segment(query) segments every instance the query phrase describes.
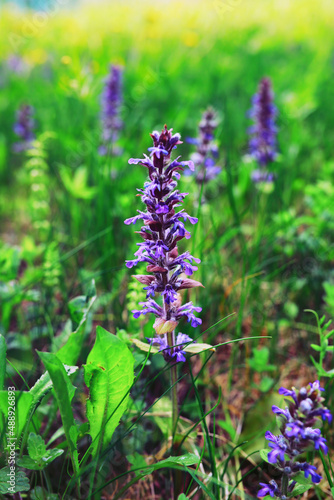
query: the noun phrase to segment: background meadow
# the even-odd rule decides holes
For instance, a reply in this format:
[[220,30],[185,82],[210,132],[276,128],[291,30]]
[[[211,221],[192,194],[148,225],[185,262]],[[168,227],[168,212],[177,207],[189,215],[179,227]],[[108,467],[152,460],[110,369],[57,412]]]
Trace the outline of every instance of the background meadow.
[[[318,379],[325,390],[326,406],[333,411],[333,336],[328,322],[334,315],[333,231],[334,227],[334,30],[334,4],[329,1],[308,2],[280,0],[148,1],[127,1],[73,3],[57,0],[47,4],[19,6],[0,2],[0,335],[0,368],[5,366],[0,394],[1,437],[0,468],[6,467],[5,420],[4,403],[9,385],[26,395],[47,369],[53,384],[44,387],[37,399],[21,405],[35,406],[27,421],[21,416],[19,459],[26,455],[31,434],[40,435],[53,453],[52,461],[32,469],[27,462],[18,463],[29,484],[13,498],[76,498],[169,499],[183,492],[184,498],[256,499],[260,481],[267,483],[274,471],[257,452],[266,446],[265,430],[276,431],[271,406],[284,403],[278,387],[300,388]],[[147,173],[143,167],[128,163],[128,158],[140,158],[151,144],[150,132],[169,126],[185,141],[177,149],[183,160],[188,160],[195,148],[184,139],[196,136],[202,113],[210,104],[217,112],[219,123],[216,136],[222,173],[201,188],[192,176],[181,176],[180,190],[190,193],[185,202],[186,212],[199,218],[190,239],[179,244],[202,261],[195,276],[205,287],[183,291],[185,297],[202,307],[202,325],[195,330],[183,322],[182,332],[210,345],[239,340],[188,358],[179,368],[179,455],[188,457],[188,464],[169,460],[171,443],[171,414],[169,369],[162,356],[140,351],[133,342],[153,335],[150,317],[133,318],[132,312],[145,297],[141,284],[132,279],[124,260],[131,259],[139,236],[123,222],[143,206],[135,191],[143,186]],[[89,434],[85,410],[90,393],[83,367],[92,356],[97,326],[113,334],[134,366],[135,382],[120,407],[109,441],[89,454]],[[276,178],[273,184],[254,184],[250,176],[256,165],[248,153],[249,108],[260,79],[271,77],[278,114],[278,157],[271,166]],[[123,102],[119,113],[124,124],[117,143],[122,153],[102,157],[97,153],[101,142],[101,95],[111,62],[123,67]],[[327,457],[310,456],[324,480],[298,496],[304,499],[333,499],[333,429],[326,423],[323,429],[330,449]],[[23,104],[34,106],[37,140],[34,149],[18,154],[14,152],[16,111]],[[65,418],[56,391],[68,383],[77,388],[70,396]],[[78,435],[75,441],[66,430],[66,418],[74,420]],[[63,368],[48,353],[70,366],[71,382]],[[8,497],[0,471],[0,495]],[[101,357],[106,336],[100,329]],[[77,333],[74,344],[68,343],[72,333]]]

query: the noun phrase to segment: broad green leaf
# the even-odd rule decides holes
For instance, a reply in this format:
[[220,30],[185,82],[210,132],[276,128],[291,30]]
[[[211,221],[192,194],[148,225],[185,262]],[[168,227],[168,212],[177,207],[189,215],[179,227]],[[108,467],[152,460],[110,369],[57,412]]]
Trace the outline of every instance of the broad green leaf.
[[296,498],[297,496],[302,494],[308,490],[312,487],[312,484],[304,485],[300,484],[296,484],[292,492],[289,495],[288,493],[288,498]]
[[9,466],[8,466],[0,470],[0,494],[13,494],[19,492],[29,491],[30,487],[29,481],[24,472],[15,468],[15,481],[10,482],[10,477],[9,475],[11,471]]
[[4,338],[1,334],[0,337],[0,390],[3,390],[4,386],[5,379],[6,373],[6,343]]
[[96,332],[96,341],[87,359],[87,363],[84,367],[84,376],[85,382],[90,391],[90,397],[87,401],[87,416],[90,426],[89,432],[92,438],[91,453],[95,456],[110,442],[115,429],[119,422],[122,415],[126,408],[129,395],[129,391],[133,382],[134,374],[134,360],[132,355],[127,346],[116,336],[106,331],[102,327],[98,326]]
[[188,498],[184,493],[182,493],[178,496],[177,500],[189,500],[189,496]]
[[39,461],[44,457],[46,456],[46,446],[42,437],[33,433],[30,433],[28,440],[28,445],[27,445],[29,456],[32,460]]
[[60,449],[53,449],[49,450],[46,450],[46,454],[38,460],[32,459],[29,455],[25,455],[21,458],[17,458],[17,464],[22,467],[32,470],[41,470],[48,466],[51,462],[64,453],[64,450]]
[[305,478],[305,475],[301,472],[299,472],[299,473],[294,476],[293,475],[293,480],[297,482],[298,484],[312,486],[313,484],[311,479],[309,478]]
[[38,463],[27,455],[25,455],[22,457],[17,459],[17,464],[21,467],[31,470],[41,470],[43,467],[40,466],[39,463]]
[[74,420],[71,404],[72,399],[74,395],[75,389],[70,380],[62,363],[55,354],[51,353],[37,351],[38,354],[50,375],[53,384],[54,390],[63,424],[65,433],[68,443],[72,462],[75,473],[77,474],[79,470],[77,446],[77,440],[78,434],[77,427]]
[[[7,432],[9,432],[10,437],[15,437],[19,439],[28,420],[33,400],[33,396],[29,392],[23,391],[14,391],[15,397],[15,429],[7,429]],[[3,415],[7,421],[9,411],[12,412],[14,408],[8,405],[8,391],[0,391],[0,420],[1,422],[1,415]]]

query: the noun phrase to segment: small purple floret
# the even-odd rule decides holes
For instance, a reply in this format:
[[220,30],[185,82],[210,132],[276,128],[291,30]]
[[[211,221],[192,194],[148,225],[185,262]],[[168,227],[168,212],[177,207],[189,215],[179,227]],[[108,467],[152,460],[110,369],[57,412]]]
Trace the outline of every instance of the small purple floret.
[[28,150],[32,148],[32,144],[36,137],[34,131],[35,125],[35,121],[33,117],[34,113],[34,108],[29,105],[22,105],[18,110],[16,116],[17,121],[14,125],[13,129],[15,133],[20,139],[18,142],[14,143],[12,150],[17,153],[22,152]]

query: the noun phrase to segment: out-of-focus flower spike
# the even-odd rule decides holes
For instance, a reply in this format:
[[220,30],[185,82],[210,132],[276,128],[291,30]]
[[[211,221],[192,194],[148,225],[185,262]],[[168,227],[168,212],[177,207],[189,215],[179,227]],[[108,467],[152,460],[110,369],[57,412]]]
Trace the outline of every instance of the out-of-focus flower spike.
[[123,123],[120,117],[120,107],[122,103],[122,67],[115,65],[111,65],[109,74],[105,81],[105,85],[101,101],[101,112],[102,134],[101,144],[99,148],[99,152],[100,156],[104,156],[109,153],[113,155],[118,155],[122,152],[116,144]]
[[265,182],[272,182],[275,176],[267,170],[268,165],[274,161],[277,155],[276,141],[277,129],[275,122],[277,111],[276,107],[273,103],[273,94],[271,82],[270,78],[263,78],[259,85],[258,91],[252,99],[252,107],[248,114],[249,117],[253,119],[254,123],[248,130],[250,136],[249,145],[249,153],[257,162],[260,168],[252,172],[252,179],[254,183]]
[[28,150],[32,148],[32,144],[36,137],[34,131],[35,127],[34,112],[34,108],[29,105],[22,105],[18,110],[16,116],[16,122],[14,125],[13,130],[20,140],[14,144],[12,148],[14,152],[19,153]]

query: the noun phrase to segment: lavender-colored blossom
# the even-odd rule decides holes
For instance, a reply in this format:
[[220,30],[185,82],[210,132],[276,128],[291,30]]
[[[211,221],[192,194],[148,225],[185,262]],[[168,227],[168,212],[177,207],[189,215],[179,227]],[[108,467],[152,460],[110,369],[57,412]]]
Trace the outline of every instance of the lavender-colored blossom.
[[[140,303],[141,309],[132,311],[136,319],[141,315],[152,314],[157,318],[154,327],[158,336],[148,341],[160,345],[166,360],[171,361],[185,361],[181,345],[192,340],[186,335],[179,333],[175,341],[174,330],[180,319],[184,316],[194,328],[201,324],[201,320],[194,315],[202,310],[189,302],[181,306],[180,290],[203,285],[199,282],[189,278],[197,268],[194,264],[201,262],[187,251],[179,255],[177,244],[181,239],[190,237],[190,233],[185,229],[184,222],[188,220],[192,224],[197,223],[197,219],[189,215],[182,209],[175,211],[181,205],[187,193],[181,193],[176,189],[179,172],[183,171],[186,166],[193,170],[194,166],[192,161],[179,161],[179,157],[171,161],[171,152],[181,143],[179,134],[172,134],[172,129],[168,130],[166,125],[160,134],[156,130],[150,135],[153,139],[153,147],[149,148],[150,156],[144,155],[144,159],[129,159],[130,164],[141,164],[147,167],[149,179],[144,185],[144,189],[138,189],[139,195],[146,206],[146,212],[138,210],[138,215],[125,220],[125,224],[129,225],[141,220],[144,224],[139,232],[144,241],[136,245],[140,248],[135,252],[135,259],[126,262],[126,267],[131,268],[142,262],[147,263],[147,272],[153,274],[133,276],[144,285],[147,301]],[[163,306],[161,306],[152,298],[159,294],[162,298]]]
[[221,167],[216,165],[217,160],[219,155],[217,146],[214,139],[214,136],[218,123],[215,110],[210,107],[203,113],[199,126],[199,134],[198,138],[188,138],[186,139],[188,143],[193,144],[197,146],[197,151],[190,156],[195,166],[195,175],[197,183],[207,182],[215,178],[221,172]]
[[9,70],[16,74],[20,76],[27,74],[30,68],[30,66],[23,58],[18,55],[14,54],[11,55],[7,57],[6,63]]
[[251,178],[254,183],[261,183],[259,182],[269,183],[273,182],[274,178],[274,174],[264,169],[255,169],[251,174]]
[[35,121],[33,117],[34,113],[34,108],[29,105],[22,105],[18,110],[16,116],[16,122],[14,125],[13,129],[15,133],[20,139],[18,142],[14,143],[13,147],[13,151],[19,153],[27,150],[32,148],[32,144],[35,139],[35,135],[34,131],[35,125]]
[[275,124],[275,118],[277,114],[277,109],[273,102],[273,95],[271,82],[269,78],[263,78],[260,83],[258,91],[254,96],[252,100],[252,107],[249,113],[249,117],[253,119],[254,123],[248,130],[250,135],[249,146],[250,155],[256,160],[260,168],[252,173],[252,178],[253,182],[272,182],[275,176],[266,170],[266,167],[275,160],[277,154],[276,149],[276,142],[277,128]]
[[122,128],[123,124],[120,118],[120,106],[122,102],[122,70],[120,66],[115,65],[111,65],[110,69],[110,73],[106,80],[101,102],[102,106],[101,116],[102,126],[102,143],[99,148],[99,154],[104,157],[109,152],[115,155],[120,154],[120,149],[115,145],[118,138],[119,130]]
[[306,462],[305,461],[302,465],[301,463],[301,469],[304,473],[305,477],[307,478],[310,476],[313,483],[317,484],[321,481],[322,477],[318,474],[314,471],[316,471],[316,467],[311,465]]
[[269,495],[274,498],[279,493],[279,489],[277,483],[273,480],[271,480],[269,484],[263,483],[259,483],[262,488],[260,489],[258,493],[258,497],[263,497]]
[[295,483],[292,478],[299,472],[303,472],[306,478],[310,477],[315,484],[319,483],[322,478],[316,471],[315,467],[306,462],[299,462],[297,459],[308,450],[320,450],[327,455],[328,449],[325,438],[321,435],[321,431],[318,427],[320,419],[332,421],[332,416],[329,410],[323,406],[324,399],[321,395],[322,389],[318,380],[299,390],[294,388],[291,390],[281,387],[279,393],[292,399],[284,410],[275,405],[271,409],[277,415],[281,434],[276,436],[267,430],[265,437],[268,441],[271,450],[268,454],[268,461],[276,467],[282,474],[281,488],[275,489],[271,486],[260,483],[262,487],[258,493],[259,497],[269,495],[282,499],[287,497],[287,493],[292,493]]
[[155,346],[159,346],[159,351],[161,351],[163,355],[165,360],[168,362],[176,361],[177,362],[184,362],[186,359],[184,355],[184,345],[194,342],[192,338],[187,335],[179,332],[172,350],[168,343],[167,335],[165,334],[161,337],[147,338],[149,343]]

